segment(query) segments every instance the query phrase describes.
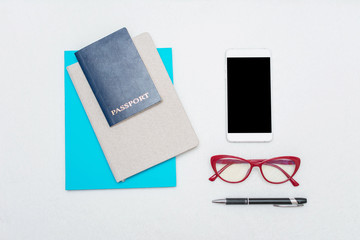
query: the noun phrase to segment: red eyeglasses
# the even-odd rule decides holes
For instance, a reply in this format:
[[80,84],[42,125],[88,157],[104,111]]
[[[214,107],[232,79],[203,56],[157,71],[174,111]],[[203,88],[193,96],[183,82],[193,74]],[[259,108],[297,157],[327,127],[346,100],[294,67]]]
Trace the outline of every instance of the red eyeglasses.
[[265,180],[270,183],[275,184],[280,184],[289,181],[295,186],[299,186],[299,183],[294,180],[293,177],[299,169],[300,163],[300,158],[292,156],[285,156],[268,159],[256,159],[248,160],[241,158],[233,156],[227,155],[216,155],[211,158],[211,165],[215,173],[215,174],[208,179],[211,181],[213,181],[218,177],[224,181],[230,183],[239,183],[244,181],[250,174],[254,166],[255,167],[259,167],[262,175]]

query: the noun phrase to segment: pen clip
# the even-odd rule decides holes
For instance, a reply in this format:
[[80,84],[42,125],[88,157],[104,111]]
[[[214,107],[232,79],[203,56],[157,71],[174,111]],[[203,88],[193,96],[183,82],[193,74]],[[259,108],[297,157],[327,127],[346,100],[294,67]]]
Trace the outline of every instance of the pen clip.
[[303,204],[299,204],[295,198],[289,198],[289,199],[291,202],[291,204],[275,204],[272,206],[277,207],[301,207],[305,205]]
[[277,204],[272,205],[275,207],[285,207],[283,208],[290,207],[301,207],[305,205],[302,204],[298,204],[294,205],[292,204],[288,205],[282,204],[283,205]]

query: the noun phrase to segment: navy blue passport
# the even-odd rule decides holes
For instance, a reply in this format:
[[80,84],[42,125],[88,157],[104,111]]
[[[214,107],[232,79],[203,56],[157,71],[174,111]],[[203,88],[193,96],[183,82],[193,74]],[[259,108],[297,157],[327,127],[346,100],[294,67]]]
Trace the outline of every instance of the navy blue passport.
[[129,34],[126,28],[123,28],[99,40],[80,50],[75,53],[77,59],[98,102],[105,116],[110,127],[131,116],[161,101],[160,96]]

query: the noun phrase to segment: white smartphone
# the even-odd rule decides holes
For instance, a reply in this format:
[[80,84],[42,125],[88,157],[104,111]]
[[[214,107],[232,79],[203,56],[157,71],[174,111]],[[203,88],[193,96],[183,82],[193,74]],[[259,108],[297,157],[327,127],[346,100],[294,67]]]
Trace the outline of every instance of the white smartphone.
[[226,51],[226,108],[227,138],[228,142],[268,142],[272,140],[272,120],[271,97],[271,60],[270,51],[266,49],[230,49]]

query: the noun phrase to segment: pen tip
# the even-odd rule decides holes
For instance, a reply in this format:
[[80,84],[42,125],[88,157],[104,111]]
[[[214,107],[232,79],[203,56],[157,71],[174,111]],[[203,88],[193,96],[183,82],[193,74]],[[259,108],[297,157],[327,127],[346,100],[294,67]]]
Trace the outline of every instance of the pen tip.
[[217,200],[213,200],[212,203],[216,203],[225,204],[226,202],[226,200],[224,199],[215,199]]

